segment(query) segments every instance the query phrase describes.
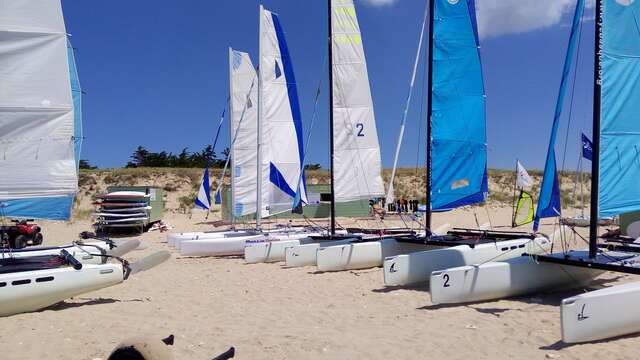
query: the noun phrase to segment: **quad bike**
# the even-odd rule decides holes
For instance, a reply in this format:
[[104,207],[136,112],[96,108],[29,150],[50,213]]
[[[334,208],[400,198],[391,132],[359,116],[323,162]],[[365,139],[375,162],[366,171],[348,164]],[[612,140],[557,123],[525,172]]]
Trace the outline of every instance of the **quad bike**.
[[15,249],[20,249],[29,246],[34,246],[42,244],[43,240],[43,236],[40,227],[35,224],[28,223],[34,221],[33,219],[26,219],[24,220],[12,220],[15,225],[0,226],[0,240],[3,246]]

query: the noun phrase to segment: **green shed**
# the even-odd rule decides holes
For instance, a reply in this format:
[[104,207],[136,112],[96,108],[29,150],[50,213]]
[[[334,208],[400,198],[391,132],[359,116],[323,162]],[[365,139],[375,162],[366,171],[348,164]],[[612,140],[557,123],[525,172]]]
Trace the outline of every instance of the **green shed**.
[[[330,208],[331,194],[330,185],[326,184],[317,184],[315,185],[307,185],[307,196],[311,204],[303,207],[303,214],[294,214],[289,211],[282,213],[270,216],[269,219],[281,219],[310,218],[328,218],[330,215]],[[343,217],[363,217],[369,215],[369,204],[368,200],[358,200],[349,202],[336,204],[336,215]],[[223,189],[222,213],[225,219],[231,221],[232,219],[232,209],[230,189],[228,186]],[[255,214],[248,215],[238,218],[238,220],[249,220],[255,218]]]

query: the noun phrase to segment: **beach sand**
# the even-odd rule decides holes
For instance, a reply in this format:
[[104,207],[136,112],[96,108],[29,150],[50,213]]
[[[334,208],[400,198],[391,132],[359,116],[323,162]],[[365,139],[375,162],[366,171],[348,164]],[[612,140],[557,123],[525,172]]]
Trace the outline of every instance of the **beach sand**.
[[[537,294],[511,299],[460,306],[433,306],[426,285],[408,289],[384,288],[381,268],[333,273],[316,273],[314,267],[284,269],[281,263],[245,265],[242,258],[185,258],[173,250],[173,257],[161,266],[137,275],[120,285],[83,295],[41,311],[0,318],[0,344],[3,359],[106,359],[110,351],[124,339],[139,335],[159,339],[174,333],[176,340],[172,350],[176,359],[209,359],[234,345],[237,359],[553,359],[636,359],[640,336],[628,336],[607,341],[569,346],[560,342],[560,300],[582,290],[550,294]],[[468,226],[485,223],[490,213],[493,226],[508,226],[511,209],[506,207],[476,207],[435,214],[434,228],[443,223]],[[68,223],[44,221],[45,245],[68,244],[81,231],[90,229],[90,221]],[[213,226],[200,213],[189,219],[186,215],[168,215],[165,221],[175,226],[174,231],[212,230]],[[167,249],[165,232],[152,231],[139,237],[150,245],[147,249],[130,253],[125,257],[132,261],[155,251]],[[599,286],[640,280],[635,276],[606,273],[594,283]],[[342,225],[357,224],[347,219],[338,219]],[[578,248],[584,247],[582,242],[576,241],[571,245]],[[551,233],[554,229],[545,225],[543,232]],[[402,222],[387,220],[388,227]],[[358,225],[367,226],[366,221],[358,221]]]

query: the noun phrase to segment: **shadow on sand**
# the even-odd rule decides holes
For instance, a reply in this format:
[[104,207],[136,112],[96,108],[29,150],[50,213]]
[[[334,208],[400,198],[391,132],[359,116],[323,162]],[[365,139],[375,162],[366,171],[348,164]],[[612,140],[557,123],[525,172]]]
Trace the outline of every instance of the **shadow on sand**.
[[565,343],[561,340],[558,341],[550,345],[544,346],[539,347],[540,350],[552,350],[556,351],[569,348],[575,346],[579,345],[594,344],[602,344],[623,339],[629,339],[638,337],[640,334],[640,332],[631,334],[623,335],[606,339],[586,342],[576,343]]
[[108,304],[116,303],[121,302],[143,302],[143,299],[136,299],[122,300],[110,298],[75,298],[84,301],[78,302],[70,302],[64,301],[45,308],[39,311],[44,311],[48,310],[57,311],[86,306]]

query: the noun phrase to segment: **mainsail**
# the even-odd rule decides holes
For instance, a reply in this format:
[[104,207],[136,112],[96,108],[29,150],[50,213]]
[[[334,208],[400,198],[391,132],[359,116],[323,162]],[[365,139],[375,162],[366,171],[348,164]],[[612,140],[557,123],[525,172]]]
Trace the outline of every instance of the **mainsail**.
[[[258,180],[265,184],[268,180],[268,168],[263,168],[260,179],[256,176],[257,172],[258,110],[258,79],[256,71],[252,64],[249,54],[229,48],[230,99],[230,137],[231,141],[230,150],[230,156],[233,164],[231,174],[231,187],[233,210],[233,216],[240,216],[256,213],[257,192],[256,191]],[[263,192],[262,197],[264,205],[268,203],[268,194]]]
[[453,1],[445,0],[436,0],[434,5],[432,78],[433,84],[431,126],[432,131],[431,146],[432,153],[430,166],[431,176],[431,210],[443,210],[476,203],[484,201],[488,193],[486,139],[485,98],[476,21],[474,0]]
[[[20,218],[29,218],[59,220],[68,220],[71,216],[72,208],[76,194],[65,197],[37,198],[11,200],[7,201],[8,206],[3,211],[4,216]],[[74,112],[74,151],[76,166],[79,166],[80,155],[82,140],[82,91],[80,85],[73,48],[70,42],[67,42],[67,46],[69,69]]]
[[559,91],[548,149],[547,156],[538,205],[534,225],[534,231],[538,229],[541,218],[561,216],[561,210],[559,184],[555,152],[555,146],[558,128],[564,102],[564,97],[573,59],[575,46],[578,38],[584,6],[584,0],[578,0],[576,5],[575,14],[572,27]]
[[[296,196],[297,185],[301,175],[304,156],[303,133],[300,108],[295,77],[289,52],[281,24],[277,15],[260,6],[260,64],[259,68],[260,78],[259,122],[262,128],[262,139],[265,140],[262,149],[262,165],[268,168],[265,172],[269,176],[269,181],[263,184],[262,192],[269,196],[263,207],[270,215],[290,210]],[[302,173],[301,197],[302,203],[307,204],[306,187],[306,182]]]
[[640,187],[637,182],[640,177],[640,130],[638,126],[638,104],[640,104],[640,38],[638,34],[638,24],[640,24],[640,1],[618,0],[616,1],[604,1],[602,12],[601,65],[602,80],[601,91],[600,134],[594,134],[594,140],[599,135],[600,141],[599,174],[600,178],[598,194],[599,202],[599,216],[603,217],[640,210]]
[[3,44],[0,48],[0,77],[2,84],[0,91],[0,142],[3,154],[0,163],[0,200],[61,197],[73,197],[77,191],[78,173],[76,163],[74,113],[66,33],[60,1],[35,1],[17,0],[0,2],[0,35]]
[[334,198],[337,203],[382,196],[384,192],[381,174],[381,159],[367,69],[360,30],[353,2],[352,0],[331,0],[332,24],[332,52],[333,84],[333,131],[334,147],[333,152]]

